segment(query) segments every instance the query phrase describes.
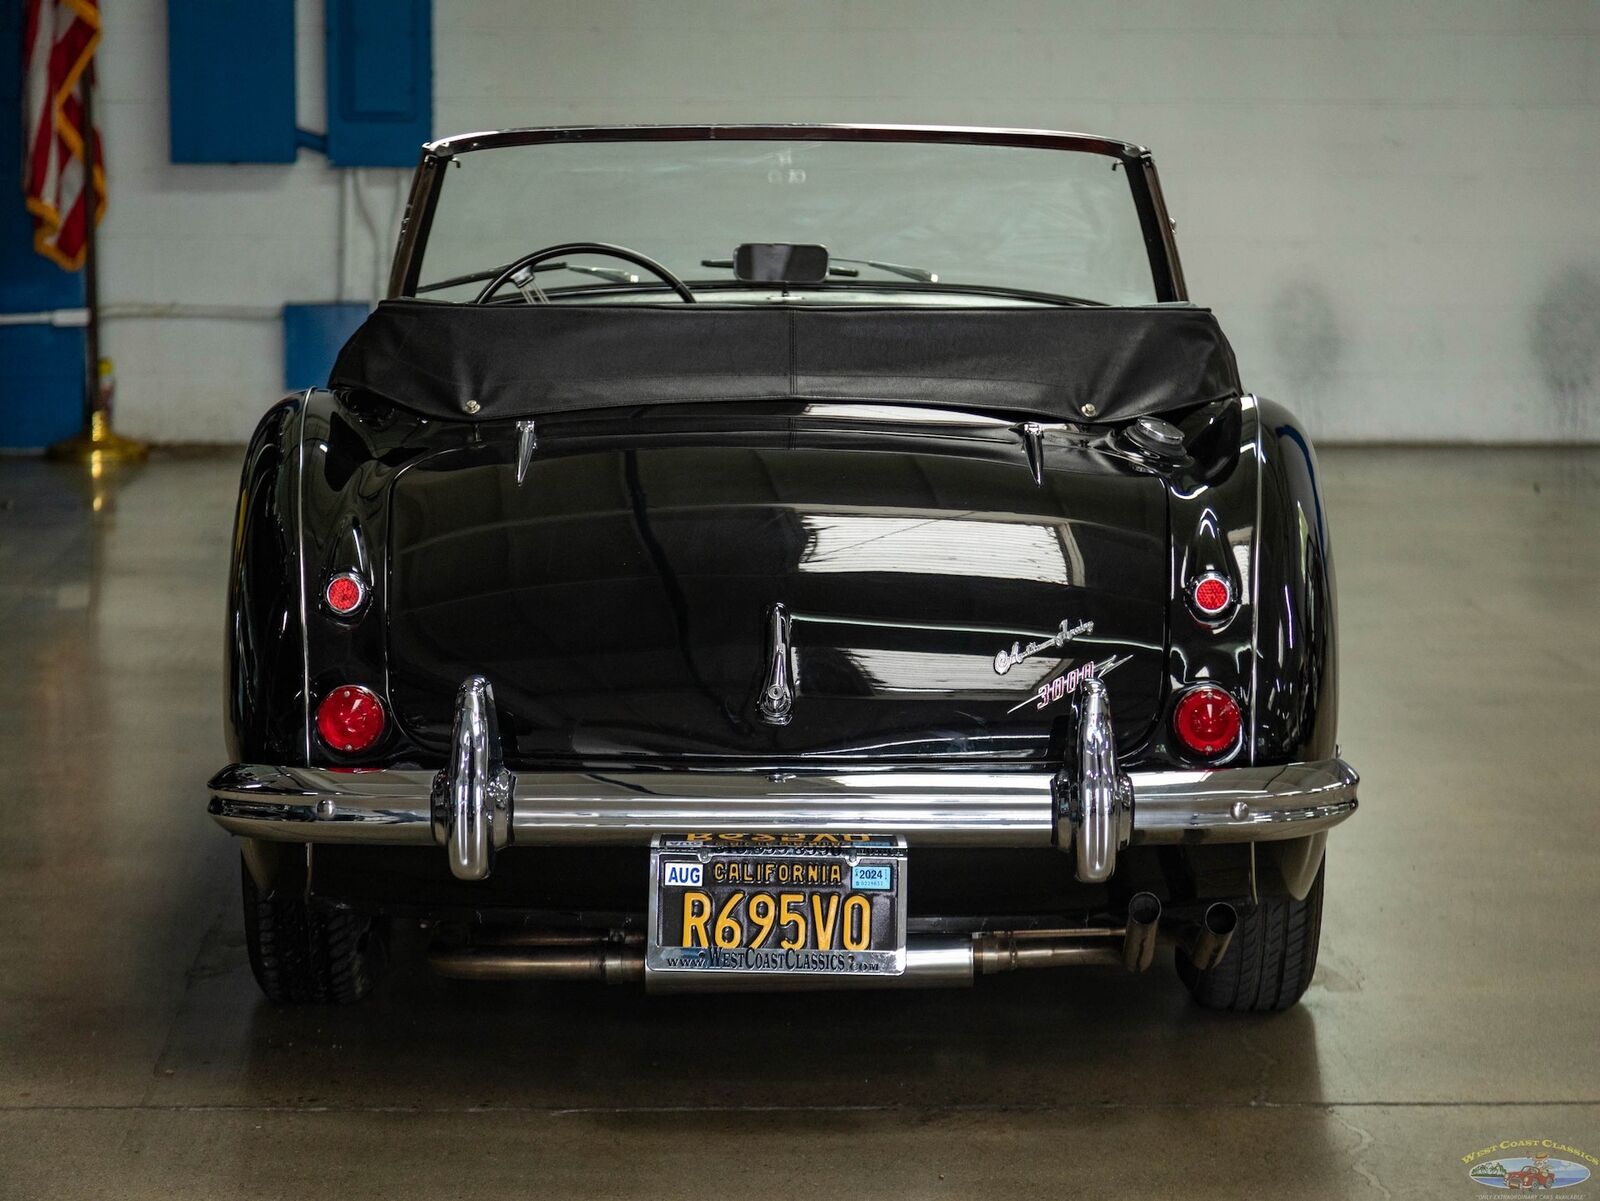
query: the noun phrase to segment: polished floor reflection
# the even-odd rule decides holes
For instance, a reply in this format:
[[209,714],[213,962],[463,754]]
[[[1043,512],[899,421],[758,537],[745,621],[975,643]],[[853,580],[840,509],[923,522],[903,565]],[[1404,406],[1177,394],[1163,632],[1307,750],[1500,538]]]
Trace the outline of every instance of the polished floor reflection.
[[429,975],[413,943],[400,947],[401,968],[372,1002],[354,1011],[274,1010],[259,998],[244,961],[234,847],[204,816],[203,780],[220,762],[220,627],[235,459],[164,459],[96,488],[63,467],[0,459],[0,1198],[316,1198],[822,1195],[906,1196],[1459,1197],[1477,1195],[1461,1157],[1504,1139],[1546,1138],[1600,1155],[1600,976],[1593,936],[1600,899],[1600,808],[1593,751],[1600,689],[1600,452],[1344,451],[1323,456],[1341,588],[1344,752],[1364,771],[1363,812],[1332,839],[1322,962],[1304,1005],[1277,1018],[1226,1018],[1193,1009],[1165,963],[1144,980],[1089,972],[995,978],[966,993],[651,999],[624,989],[453,984]]

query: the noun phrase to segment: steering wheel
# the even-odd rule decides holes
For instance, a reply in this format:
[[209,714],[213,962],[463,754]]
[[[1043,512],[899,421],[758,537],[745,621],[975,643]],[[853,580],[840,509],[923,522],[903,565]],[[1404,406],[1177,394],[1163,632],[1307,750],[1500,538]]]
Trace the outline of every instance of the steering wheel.
[[579,242],[557,244],[542,248],[523,256],[503,269],[486,285],[472,303],[485,304],[516,275],[546,260],[579,253],[597,254],[625,261],[643,269],[663,282],[685,303],[696,303],[695,296],[685,283],[663,265],[637,252],[622,246],[597,242]]

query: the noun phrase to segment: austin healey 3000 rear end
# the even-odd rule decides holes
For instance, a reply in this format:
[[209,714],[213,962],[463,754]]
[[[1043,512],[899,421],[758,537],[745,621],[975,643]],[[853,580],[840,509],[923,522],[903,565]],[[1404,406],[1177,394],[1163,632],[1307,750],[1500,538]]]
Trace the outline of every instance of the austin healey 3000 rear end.
[[1240,1011],[1285,1008],[1308,987],[1317,953],[1326,833],[1356,809],[1356,774],[1337,756],[1334,592],[1328,536],[1311,444],[1288,411],[1247,393],[1212,314],[1189,303],[1154,169],[1142,148],[1086,135],[942,128],[709,126],[540,129],[453,138],[425,147],[400,240],[390,294],[341,352],[328,388],[286,398],[263,419],[245,459],[229,594],[228,765],[211,781],[211,815],[242,841],[246,929],[256,978],[274,1001],[355,1001],[373,984],[392,922],[428,919],[433,966],[455,976],[641,981],[656,990],[948,985],[1011,969],[1102,964],[1144,970],[1163,941],[1201,1004]]

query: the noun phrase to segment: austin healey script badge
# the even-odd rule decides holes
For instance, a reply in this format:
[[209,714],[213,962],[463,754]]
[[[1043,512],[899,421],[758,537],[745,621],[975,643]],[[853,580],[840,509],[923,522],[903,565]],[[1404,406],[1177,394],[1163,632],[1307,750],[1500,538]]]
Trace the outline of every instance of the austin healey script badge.
[[1075,636],[1093,632],[1093,621],[1082,621],[1072,626],[1068,620],[1063,620],[1055,636],[1024,645],[1014,642],[1009,650],[1003,649],[996,653],[993,662],[994,671],[1001,675],[1008,673],[1011,668],[1025,659],[1048,650],[1062,647]]

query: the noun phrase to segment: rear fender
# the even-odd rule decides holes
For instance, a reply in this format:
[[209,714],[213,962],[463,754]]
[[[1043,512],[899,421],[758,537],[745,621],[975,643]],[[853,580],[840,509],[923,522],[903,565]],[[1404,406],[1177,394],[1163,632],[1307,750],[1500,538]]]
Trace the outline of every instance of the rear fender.
[[256,428],[246,452],[235,516],[227,599],[225,733],[230,758],[235,762],[304,763],[307,749],[303,691],[304,665],[298,544],[300,433],[305,397],[304,393],[288,396],[268,410]]
[[[237,510],[228,591],[226,736],[232,761],[297,765],[326,765],[351,761],[328,753],[314,737],[312,716],[316,702],[336,685],[350,683],[369,686],[389,704],[382,634],[388,480],[420,451],[410,445],[418,420],[383,411],[364,416],[322,389],[285,397],[262,418],[247,450]],[[368,589],[359,612],[341,619],[322,604],[327,577],[345,570],[359,573]],[[383,740],[361,764],[409,762],[393,721]]]
[[[1237,753],[1208,763],[1267,764],[1317,760],[1335,757],[1337,706],[1336,621],[1332,556],[1313,444],[1293,414],[1276,402],[1247,397],[1201,408],[1181,423],[1193,464],[1171,481],[1172,594],[1169,600],[1169,718],[1176,692],[1200,680],[1211,680],[1236,695],[1244,711],[1246,729]],[[1224,576],[1240,601],[1222,622],[1206,623],[1188,606],[1188,585],[1207,571]],[[1169,720],[1160,726],[1155,753],[1176,763],[1201,766],[1176,744]]]
[[1293,414],[1275,402],[1259,401],[1259,455],[1261,463],[1261,492],[1255,589],[1256,612],[1254,701],[1249,714],[1256,761],[1264,764],[1332,758],[1336,753],[1338,691],[1334,567],[1316,457],[1309,437]]

